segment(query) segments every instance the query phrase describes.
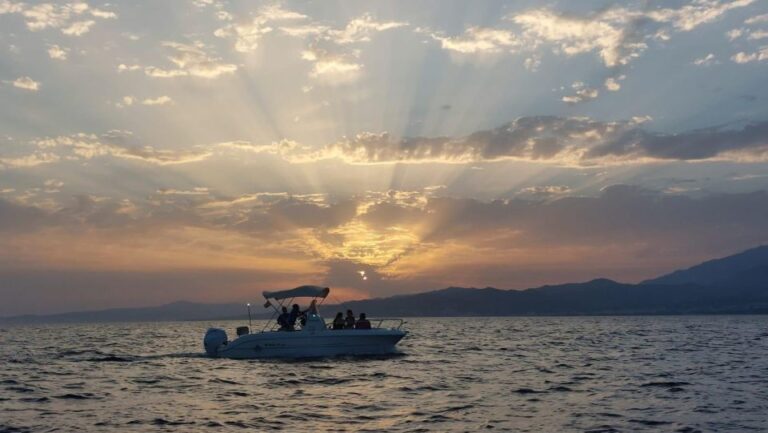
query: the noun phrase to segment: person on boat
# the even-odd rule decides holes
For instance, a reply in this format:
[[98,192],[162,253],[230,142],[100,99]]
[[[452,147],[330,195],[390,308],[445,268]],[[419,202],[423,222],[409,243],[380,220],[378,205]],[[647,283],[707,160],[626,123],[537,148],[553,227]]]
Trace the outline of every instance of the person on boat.
[[296,321],[303,315],[300,309],[298,304],[293,304],[292,309],[289,314],[288,321],[288,327],[291,331],[295,329]]
[[290,319],[290,314],[287,309],[284,305],[282,308],[282,313],[278,316],[277,321],[278,325],[280,326],[279,331],[286,331],[291,330]]
[[359,317],[359,318],[355,324],[355,329],[361,329],[365,330],[367,329],[371,329],[371,324],[369,320],[367,320],[366,315],[365,313],[361,313]]
[[333,321],[332,328],[334,330],[340,330],[345,328],[345,321],[342,312],[338,312]]
[[348,309],[346,313],[345,324],[345,328],[348,329],[354,329],[355,327],[355,318],[353,313],[351,309]]

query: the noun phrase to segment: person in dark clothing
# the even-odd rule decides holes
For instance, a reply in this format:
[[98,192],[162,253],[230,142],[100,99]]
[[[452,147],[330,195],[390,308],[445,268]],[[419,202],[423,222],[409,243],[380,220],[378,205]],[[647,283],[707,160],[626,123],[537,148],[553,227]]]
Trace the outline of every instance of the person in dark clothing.
[[367,320],[366,317],[365,313],[361,313],[355,325],[355,329],[371,329],[371,325],[370,321]]
[[296,321],[302,316],[302,312],[301,312],[298,304],[293,304],[292,309],[289,314],[288,322],[289,328],[289,330],[293,330],[295,329]]
[[290,320],[290,314],[284,305],[282,308],[282,313],[278,316],[277,321],[278,325],[280,326],[279,331],[287,331],[291,329]]
[[338,312],[333,321],[332,328],[334,330],[340,330],[345,328],[345,321],[342,313]]
[[354,329],[355,325],[355,318],[353,313],[351,309],[348,309],[346,313],[345,324],[345,328],[348,329]]

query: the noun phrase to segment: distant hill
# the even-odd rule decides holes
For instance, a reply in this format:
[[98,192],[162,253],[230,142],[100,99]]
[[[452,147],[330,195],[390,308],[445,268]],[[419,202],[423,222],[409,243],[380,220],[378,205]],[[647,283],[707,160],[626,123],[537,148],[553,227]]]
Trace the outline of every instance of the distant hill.
[[[483,289],[454,287],[428,292],[349,302],[343,305],[324,305],[325,316],[331,316],[333,312],[348,308],[374,316],[496,316],[521,315],[626,315],[649,314],[768,314],[768,246],[762,246],[735,255],[711,261],[637,284],[625,284],[606,279],[596,279],[588,282],[550,285],[524,290],[502,290],[488,287]],[[247,317],[244,304],[207,304],[187,302],[176,302],[155,307],[141,308],[126,308],[39,316],[29,315],[0,319],[0,323],[158,321],[241,319]],[[254,318],[265,317],[264,310],[259,306],[253,308]]]
[[664,285],[695,284],[709,286],[717,285],[730,286],[768,287],[768,246],[761,246],[727,257],[708,261],[684,270],[678,270],[666,275],[646,281],[640,284],[660,284]]
[[670,314],[768,313],[768,284],[762,288],[726,288],[717,286],[644,284],[640,285],[624,284],[605,279],[598,279],[588,282],[546,286],[521,291],[511,290],[460,288],[452,288],[412,295],[350,302],[345,305],[355,311],[366,312],[373,316],[496,316],[519,315],[611,315]]

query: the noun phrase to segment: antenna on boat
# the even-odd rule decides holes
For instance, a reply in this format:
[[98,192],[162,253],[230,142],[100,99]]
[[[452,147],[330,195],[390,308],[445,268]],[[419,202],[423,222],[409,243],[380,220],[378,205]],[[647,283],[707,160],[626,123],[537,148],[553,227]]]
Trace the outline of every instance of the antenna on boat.
[[247,303],[248,316],[249,322],[249,330],[252,329],[251,318],[251,304],[249,303]]

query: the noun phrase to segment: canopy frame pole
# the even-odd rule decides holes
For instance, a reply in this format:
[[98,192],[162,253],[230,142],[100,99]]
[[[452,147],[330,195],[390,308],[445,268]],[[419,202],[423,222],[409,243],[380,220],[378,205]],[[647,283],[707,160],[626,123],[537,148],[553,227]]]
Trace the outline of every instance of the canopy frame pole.
[[[272,321],[275,320],[275,316],[280,313],[280,310],[274,305],[270,302],[270,306],[274,309],[269,319],[265,324],[261,331],[262,333],[266,331],[266,330],[271,324],[273,328],[275,327],[272,325]],[[277,300],[278,303],[281,308],[282,304],[281,300]],[[269,299],[266,300],[269,301]]]

